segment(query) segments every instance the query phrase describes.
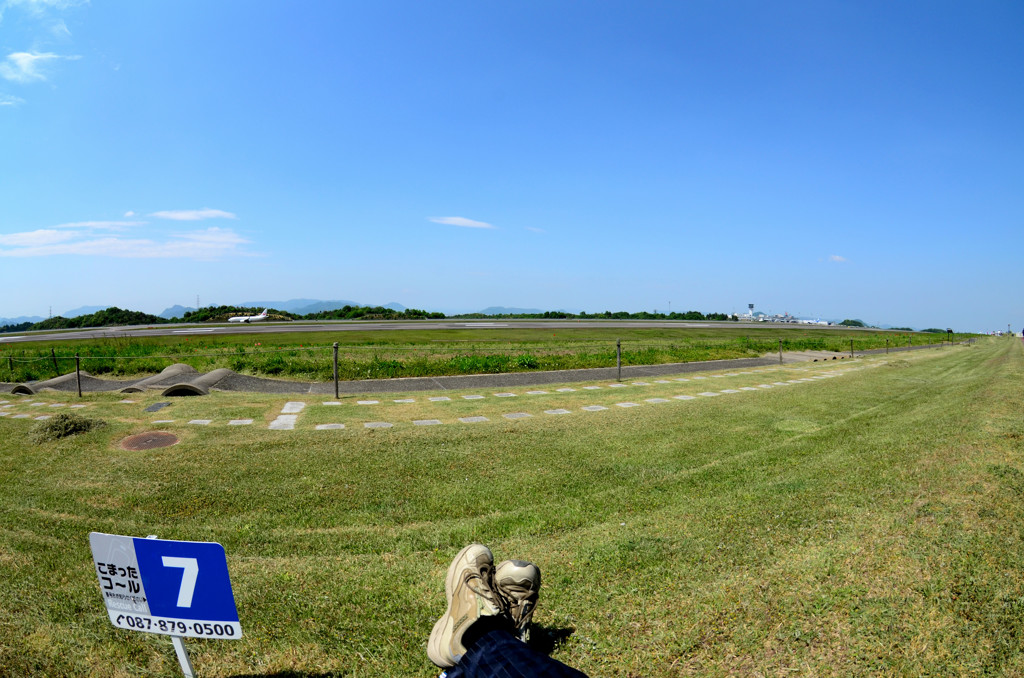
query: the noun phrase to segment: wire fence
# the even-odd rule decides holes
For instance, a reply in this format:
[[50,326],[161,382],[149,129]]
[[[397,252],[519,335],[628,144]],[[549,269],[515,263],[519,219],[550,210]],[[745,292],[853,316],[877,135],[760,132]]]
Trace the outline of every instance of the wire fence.
[[781,338],[733,337],[720,339],[636,341],[580,340],[549,342],[471,341],[439,341],[417,345],[398,345],[384,342],[354,345],[235,346],[212,351],[205,347],[183,352],[148,352],[156,348],[129,341],[113,352],[109,346],[82,346],[74,354],[52,348],[46,353],[6,346],[7,381],[18,383],[51,379],[79,368],[95,376],[131,376],[156,373],[174,363],[184,363],[201,372],[224,367],[248,375],[318,381],[393,378],[608,367],[618,365],[644,365],[761,356],[778,352],[818,350],[846,353],[954,343],[961,338],[955,335],[871,335],[859,337],[792,336]]

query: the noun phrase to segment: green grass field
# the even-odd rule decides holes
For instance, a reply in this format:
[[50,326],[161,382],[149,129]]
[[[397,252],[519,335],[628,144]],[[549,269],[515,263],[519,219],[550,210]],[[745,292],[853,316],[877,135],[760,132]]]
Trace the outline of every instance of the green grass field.
[[[616,365],[616,342],[621,340],[623,365],[643,365],[752,357],[783,351],[825,350],[840,353],[886,348],[938,344],[947,338],[945,334],[747,324],[730,327],[705,327],[701,323],[661,328],[610,328],[587,326],[576,328],[528,329],[509,323],[510,327],[482,329],[437,329],[386,331],[288,332],[261,334],[169,336],[146,338],[115,336],[100,340],[62,341],[57,334],[53,342],[0,344],[0,380],[14,383],[46,379],[75,370],[75,354],[81,357],[81,369],[94,375],[123,376],[155,373],[174,363],[186,363],[203,372],[225,367],[244,374],[318,381],[333,380],[333,342],[339,342],[339,378],[345,380],[471,374],[605,367]],[[953,335],[953,341],[965,340],[973,335]]]
[[[556,657],[594,676],[859,675],[1024,675],[1024,348],[1018,339],[991,339],[964,346],[680,382],[560,392],[468,400],[428,401],[432,393],[414,394],[415,403],[358,404],[353,397],[331,407],[310,396],[293,432],[266,430],[287,398],[225,393],[179,400],[154,415],[141,411],[159,396],[86,395],[0,396],[14,413],[37,413],[54,404],[85,403],[82,414],[108,422],[103,428],[52,443],[29,443],[31,420],[0,417],[0,676],[180,676],[168,638],[113,629],[106,617],[89,549],[89,531],[221,542],[226,550],[244,635],[239,641],[187,641],[200,676],[437,676],[423,649],[434,620],[444,611],[443,578],[449,561],[466,542],[486,542],[499,559],[517,557],[538,562],[545,576],[534,637]],[[117,444],[127,435],[157,428],[180,435],[179,445],[149,452],[124,452]],[[738,389],[826,373],[838,376],[753,391]],[[737,393],[682,401],[671,396],[728,389]],[[315,423],[346,423],[344,431],[316,431]],[[396,424],[385,431],[361,427],[373,419]],[[253,427],[227,426],[232,418],[253,418]],[[440,418],[441,426],[415,427],[420,418]],[[487,423],[459,424],[465,416],[486,416]],[[207,427],[186,424],[190,418],[214,419]],[[508,412],[530,412],[531,418],[506,420]],[[544,415],[557,406],[572,414]],[[608,410],[581,412],[594,403]]]

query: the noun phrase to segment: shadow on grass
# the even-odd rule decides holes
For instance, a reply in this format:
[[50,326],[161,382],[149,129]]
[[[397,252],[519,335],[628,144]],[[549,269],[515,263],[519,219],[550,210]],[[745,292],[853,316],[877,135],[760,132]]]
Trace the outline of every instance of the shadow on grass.
[[531,625],[529,643],[530,647],[539,652],[546,655],[550,655],[554,650],[562,646],[575,631],[575,628],[562,628],[548,627],[534,623]]

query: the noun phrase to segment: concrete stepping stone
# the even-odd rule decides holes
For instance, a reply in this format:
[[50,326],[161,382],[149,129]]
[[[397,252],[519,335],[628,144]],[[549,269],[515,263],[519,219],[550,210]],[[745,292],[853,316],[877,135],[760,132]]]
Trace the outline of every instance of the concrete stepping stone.
[[632,382],[632,385],[637,386],[644,386],[651,385],[647,382],[638,381],[636,382]]
[[203,426],[208,425],[213,421],[209,419],[193,419],[188,422],[189,424],[194,425],[199,425]]
[[721,393],[726,394],[730,394],[739,393],[739,391],[735,389],[726,389],[721,391]]
[[645,402],[656,404],[671,402],[669,400],[661,398],[653,398],[651,399],[646,399]]
[[30,403],[30,407],[41,407],[46,405],[48,403],[42,402],[33,402],[35,403]]
[[126,400],[120,400],[119,403],[122,404],[134,404],[138,401],[130,400]]
[[473,400],[482,399],[485,397],[482,395],[465,395],[461,398],[468,400]]
[[16,414],[12,416],[11,415],[11,419],[21,419],[28,418],[31,416],[27,414]]
[[162,409],[171,405],[171,402],[159,402],[144,408],[144,412],[156,412]]
[[325,424],[319,424],[315,426],[315,430],[337,430],[344,429],[346,425],[338,423],[329,423]]
[[0,400],[0,405],[8,404],[10,402],[5,400]]
[[667,384],[671,383],[670,381],[666,380],[656,380],[652,383],[661,384]]
[[34,417],[34,420],[39,421],[47,420],[53,417],[51,416],[53,415],[42,415]]
[[495,397],[516,397],[516,393],[497,393],[496,392]]
[[711,378],[724,378],[725,376],[726,375],[716,374],[715,375],[711,375]]
[[585,406],[580,409],[591,412],[606,410],[609,408],[603,406],[597,405],[591,405],[589,406]]
[[673,381],[680,382],[687,382],[691,380],[687,378],[686,378],[677,378]]
[[741,389],[739,390],[746,391],[755,391],[759,390],[755,387],[751,387],[747,386],[749,387],[741,387]]
[[396,399],[392,402],[404,404],[411,403],[416,403],[415,399]]
[[322,403],[325,406],[340,406],[342,403],[338,401],[326,401]]
[[577,389],[566,387],[562,388],[559,388],[555,390],[558,392],[575,392],[576,390]]
[[628,402],[622,402],[620,403],[616,403],[616,405],[623,408],[638,407],[639,405],[638,403]]
[[599,390],[602,388],[599,386],[593,385],[591,386],[587,386],[583,387],[583,390]]
[[60,408],[65,407],[65,403],[55,403],[48,406],[51,408]]
[[723,376],[732,377],[739,376],[739,373],[727,373]]
[[530,395],[539,395],[548,394],[548,392],[547,391],[539,390],[534,390],[532,391],[527,391],[526,393]]
[[169,420],[155,420],[150,423],[157,424],[161,424],[172,423],[176,420],[171,419]]
[[364,424],[364,428],[375,429],[383,429],[390,428],[394,426],[392,423],[384,422],[368,422]]
[[520,419],[532,417],[533,415],[523,412],[504,414],[503,417],[509,419]]
[[468,417],[459,418],[459,421],[463,423],[478,423],[485,422],[489,421],[487,417],[479,416],[474,416]]
[[74,404],[69,406],[72,409],[79,409],[84,408],[87,406],[83,404]]
[[429,401],[434,402],[446,402],[452,400],[448,397],[442,397],[444,396],[440,397],[431,397],[430,396]]
[[374,405],[379,404],[379,400],[361,400],[356,402],[359,405]]
[[228,425],[233,426],[238,426],[249,425],[253,424],[254,420],[252,419],[233,419],[228,422]]
[[269,424],[268,429],[271,430],[294,430],[298,415],[294,414],[282,414]]
[[678,396],[673,396],[673,399],[682,400],[692,400],[696,399],[696,397],[691,395],[676,395]]
[[571,411],[564,409],[553,409],[549,410],[545,410],[546,414],[556,415],[561,414],[569,414]]
[[778,386],[785,386],[792,385],[786,382],[774,382],[773,385]]
[[281,411],[282,414],[296,414],[302,412],[306,405],[304,402],[296,401],[290,401],[285,403],[285,404]]
[[692,378],[695,380],[704,380],[708,378],[709,377],[703,376],[697,376]]
[[758,388],[765,389],[769,389],[774,388],[774,386],[769,384],[760,384],[759,383]]
[[613,383],[608,385],[611,388],[620,388],[627,387],[627,385],[626,384],[618,383]]
[[706,397],[711,397],[718,396],[721,394],[717,392],[712,392],[708,391],[710,392],[703,392],[698,394],[698,395]]
[[5,417],[10,415],[13,413],[10,411],[0,411],[0,417]]
[[429,419],[425,420],[413,420],[414,425],[421,426],[426,426],[439,425],[443,423],[439,420],[435,419]]

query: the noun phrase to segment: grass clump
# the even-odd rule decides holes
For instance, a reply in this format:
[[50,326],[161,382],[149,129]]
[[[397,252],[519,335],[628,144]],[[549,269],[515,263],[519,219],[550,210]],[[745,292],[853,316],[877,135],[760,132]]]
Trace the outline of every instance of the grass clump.
[[86,432],[104,426],[104,421],[84,417],[71,412],[65,412],[38,423],[29,430],[29,438],[32,442],[39,443],[49,442]]

